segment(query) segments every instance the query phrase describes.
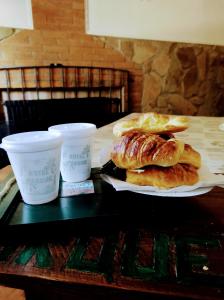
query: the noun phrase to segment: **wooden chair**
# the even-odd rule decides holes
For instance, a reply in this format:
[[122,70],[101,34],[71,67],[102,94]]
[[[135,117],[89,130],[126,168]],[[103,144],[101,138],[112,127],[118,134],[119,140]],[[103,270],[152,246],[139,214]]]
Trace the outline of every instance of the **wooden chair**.
[[18,130],[35,129],[46,129],[47,126],[54,124],[76,122],[89,122],[94,123],[98,127],[105,125],[119,118],[128,113],[128,71],[109,68],[87,67],[77,67],[57,65],[48,66],[9,68],[0,69],[0,94],[4,109],[5,120]]

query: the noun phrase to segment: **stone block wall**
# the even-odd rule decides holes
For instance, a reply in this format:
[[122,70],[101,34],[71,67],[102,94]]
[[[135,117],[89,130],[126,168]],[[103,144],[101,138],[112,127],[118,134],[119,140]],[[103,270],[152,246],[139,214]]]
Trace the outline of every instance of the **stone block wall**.
[[163,113],[194,115],[224,115],[223,101],[224,93],[224,47],[164,42],[136,40],[90,36],[85,34],[84,5],[84,0],[33,0],[34,30],[27,30],[21,31],[4,40],[0,41],[0,67],[43,65],[48,65],[52,63],[60,63],[65,65],[90,66],[101,66],[119,68],[128,70],[130,75],[129,84],[130,111],[155,111]]
[[[115,48],[131,61],[141,66],[143,74],[143,87],[141,107],[143,112],[154,111],[162,113],[193,115],[216,116],[224,116],[224,47],[217,46],[201,45],[182,43],[177,43],[120,39],[119,47]],[[104,38],[109,45],[115,46],[114,38]]]

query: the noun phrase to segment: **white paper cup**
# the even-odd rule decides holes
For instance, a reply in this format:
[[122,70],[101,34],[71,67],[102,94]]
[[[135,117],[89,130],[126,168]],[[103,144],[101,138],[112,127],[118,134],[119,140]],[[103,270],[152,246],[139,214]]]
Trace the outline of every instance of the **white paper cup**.
[[60,161],[62,138],[60,134],[54,134],[47,131],[34,131],[32,132],[26,132],[10,135],[2,139],[1,147],[6,150],[22,196],[24,202],[30,204],[40,204],[49,202],[53,200],[58,196],[60,173]]
[[96,125],[89,123],[70,123],[68,124],[62,124],[49,127],[48,131],[55,133],[61,133],[63,138],[63,142],[61,156],[61,164],[60,168],[62,177],[63,180],[69,182],[80,182],[85,180],[89,178],[91,171],[91,152],[92,138],[96,130]]

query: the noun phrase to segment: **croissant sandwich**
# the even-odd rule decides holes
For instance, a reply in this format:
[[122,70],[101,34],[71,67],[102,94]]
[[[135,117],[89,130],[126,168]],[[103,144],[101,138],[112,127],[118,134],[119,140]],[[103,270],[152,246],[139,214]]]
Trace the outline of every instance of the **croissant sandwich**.
[[124,169],[136,169],[151,165],[166,167],[174,166],[179,163],[189,164],[197,168],[199,168],[201,164],[201,159],[200,154],[196,151],[189,145],[185,144],[181,141],[176,139],[173,137],[166,139],[161,136],[154,134],[144,132],[144,133],[137,130],[133,130],[125,133],[119,138],[114,142],[113,147],[111,154],[111,159],[117,167]]
[[126,181],[133,184],[144,186],[153,186],[158,187],[162,189],[166,189],[175,187],[183,185],[192,185],[198,182],[199,178],[196,168],[190,165],[186,164],[179,164],[169,167],[150,166],[145,168],[144,170],[126,170]]
[[152,113],[143,113],[138,116],[128,120],[124,120],[119,122],[114,126],[113,130],[113,134],[118,137],[123,135],[127,131],[135,129],[151,133],[157,133],[157,134],[169,132],[177,132],[182,131],[188,128],[188,118],[184,116],[175,116],[159,114],[154,112],[150,112]]

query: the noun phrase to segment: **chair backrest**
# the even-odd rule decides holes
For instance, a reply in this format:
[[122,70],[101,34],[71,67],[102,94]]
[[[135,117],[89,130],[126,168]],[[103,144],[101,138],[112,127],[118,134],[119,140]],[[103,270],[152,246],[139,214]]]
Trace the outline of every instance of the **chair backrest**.
[[4,108],[5,119],[8,121],[18,122],[25,121],[53,121],[57,122],[63,120],[67,122],[78,120],[90,121],[98,118],[105,119],[101,123],[105,124],[106,116],[112,114],[114,119],[115,114],[128,112],[128,71],[110,68],[52,65],[49,66],[20,67],[12,68],[4,68],[0,69],[0,95]]
[[8,100],[4,102],[8,116],[8,121],[17,126],[27,124],[27,126],[31,125],[36,127],[38,126],[41,128],[54,124],[78,122],[90,122],[95,124],[98,128],[115,120],[125,113],[121,113],[120,106],[121,106],[120,99],[112,98],[84,98],[78,99],[68,99],[46,100],[34,100],[18,101]]

